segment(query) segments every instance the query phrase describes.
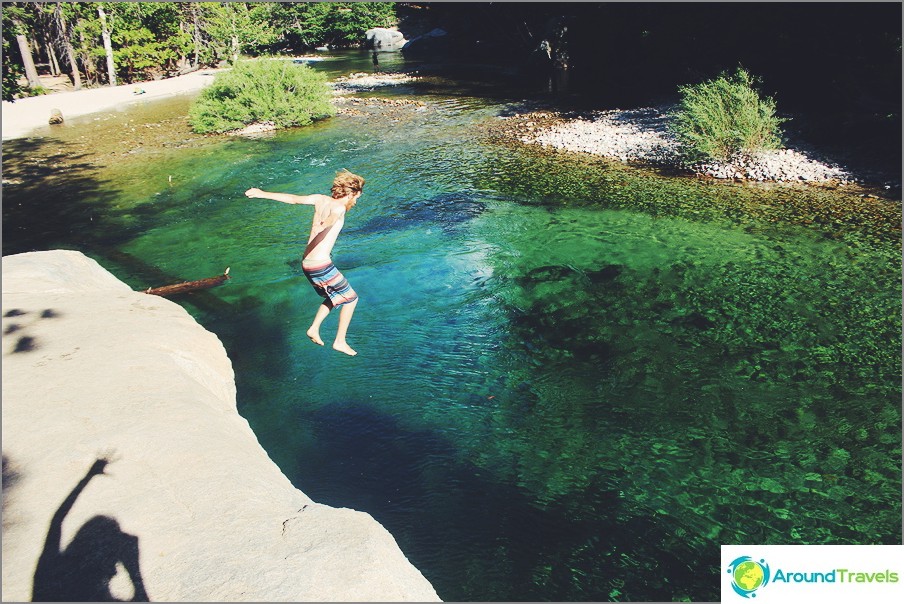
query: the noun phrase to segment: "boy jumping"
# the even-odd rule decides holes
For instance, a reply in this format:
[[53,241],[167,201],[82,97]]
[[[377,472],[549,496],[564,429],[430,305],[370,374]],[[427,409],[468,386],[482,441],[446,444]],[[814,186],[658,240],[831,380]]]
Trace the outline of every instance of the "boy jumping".
[[331,251],[344,224],[345,214],[355,205],[363,190],[364,178],[342,169],[335,178],[331,190],[331,197],[322,194],[300,195],[266,192],[254,187],[245,192],[247,197],[268,199],[290,204],[314,205],[314,215],[308,242],[302,257],[302,269],[317,293],[325,299],[316,312],[313,322],[307,331],[308,337],[317,345],[325,345],[319,334],[320,325],[334,307],[341,306],[335,341],[332,347],[336,350],[352,356],[358,354],[346,343],[346,334],[359,298],[346,279],[331,262]]

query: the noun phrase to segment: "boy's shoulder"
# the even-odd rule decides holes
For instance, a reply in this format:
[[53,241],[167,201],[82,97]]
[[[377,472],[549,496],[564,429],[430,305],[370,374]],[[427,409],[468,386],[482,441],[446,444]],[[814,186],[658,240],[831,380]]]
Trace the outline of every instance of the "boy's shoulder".
[[328,207],[332,205],[336,200],[330,196],[321,194],[315,194],[311,196],[316,198],[316,205],[319,207]]
[[340,212],[344,213],[346,209],[346,206],[344,202],[331,197],[327,197],[327,203],[329,208],[334,212]]

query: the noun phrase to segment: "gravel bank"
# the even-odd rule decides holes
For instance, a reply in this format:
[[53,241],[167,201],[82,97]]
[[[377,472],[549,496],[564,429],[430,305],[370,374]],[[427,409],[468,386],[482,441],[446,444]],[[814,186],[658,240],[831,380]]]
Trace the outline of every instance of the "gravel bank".
[[415,75],[400,73],[374,73],[358,72],[345,76],[341,76],[332,81],[333,93],[336,95],[344,95],[363,90],[372,90],[376,88],[391,86],[396,86],[414,82],[421,79]]
[[638,162],[675,167],[714,178],[785,182],[831,182],[842,184],[856,182],[856,178],[837,165],[816,160],[803,151],[791,148],[761,153],[757,156],[732,163],[686,164],[681,158],[681,145],[669,128],[671,107],[649,107],[640,109],[599,111],[577,115],[550,111],[537,111],[502,117],[509,134],[524,143],[567,151],[581,152],[616,159],[625,162]]

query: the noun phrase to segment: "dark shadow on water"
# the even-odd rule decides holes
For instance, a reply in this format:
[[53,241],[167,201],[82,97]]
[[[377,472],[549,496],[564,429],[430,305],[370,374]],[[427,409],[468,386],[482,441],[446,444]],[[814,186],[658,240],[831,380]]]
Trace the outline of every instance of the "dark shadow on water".
[[[136,291],[145,291],[149,288],[175,284],[196,279],[191,275],[181,275],[175,276],[143,261],[135,255],[113,248],[104,251],[102,264],[109,268],[113,267],[119,272],[129,275],[127,279],[133,284]],[[215,291],[203,289],[190,292],[168,296],[166,298],[181,305],[190,305],[209,315],[221,317],[234,311],[233,307],[222,299]],[[216,288],[229,287],[229,280]],[[151,301],[158,296],[149,295]]]
[[[294,352],[287,338],[285,317],[299,313],[307,320],[312,318],[319,302],[308,297],[308,308],[294,308],[302,302],[292,299],[275,304],[260,296],[245,295],[231,307],[227,320],[221,320],[223,313],[213,314],[214,309],[199,320],[221,340],[234,369],[237,393],[237,408],[240,415],[248,420],[262,446],[284,473],[291,474],[284,452],[292,449],[290,444],[298,436],[298,427],[279,418],[272,420],[280,405],[273,385],[290,383],[294,376],[291,367]],[[309,287],[306,281],[299,280],[299,287]]]
[[92,164],[90,156],[66,142],[39,138],[27,138],[3,142],[3,255],[46,249],[85,240],[90,241],[98,237],[115,237],[118,229],[114,228],[101,205],[116,198],[116,188],[100,179],[98,167]]
[[32,601],[121,601],[110,592],[110,581],[117,573],[117,565],[123,565],[135,591],[130,601],[149,601],[140,571],[138,538],[123,532],[115,519],[105,515],[97,515],[88,520],[79,530],[69,545],[62,548],[62,524],[78,497],[94,476],[102,475],[106,466],[109,462],[105,459],[97,459],[59,507],[51,520],[44,547],[35,570]]
[[444,193],[428,199],[403,200],[395,199],[387,200],[386,208],[394,208],[374,218],[365,224],[355,228],[348,228],[347,232],[359,235],[386,232],[427,224],[433,226],[439,226],[445,233],[452,233],[464,223],[478,216],[486,210],[486,204],[470,195],[461,193]]
[[39,138],[26,138],[3,142],[3,255],[54,249],[75,249],[97,260],[106,268],[117,267],[141,282],[137,287],[150,287],[187,280],[183,276],[167,274],[120,249],[140,234],[155,227],[162,219],[163,211],[159,205],[150,203],[140,204],[124,212],[112,206],[120,194],[115,182],[104,180],[99,167],[93,163],[99,158],[77,145],[59,140]]
[[[406,556],[426,575],[444,601],[610,601],[615,589],[626,599],[670,601],[683,592],[702,600],[717,601],[716,568],[699,569],[695,561],[717,558],[717,545],[699,542],[692,544],[675,536],[679,522],[630,505],[618,496],[618,477],[601,472],[589,489],[552,502],[539,502],[529,490],[497,480],[492,472],[461,459],[457,446],[439,430],[407,429],[396,417],[357,402],[327,406],[311,414],[301,409],[288,421],[294,425],[311,424],[318,450],[298,453],[298,474],[290,478],[315,500],[330,505],[358,509],[370,513],[393,534]],[[455,544],[453,555],[443,544]]]

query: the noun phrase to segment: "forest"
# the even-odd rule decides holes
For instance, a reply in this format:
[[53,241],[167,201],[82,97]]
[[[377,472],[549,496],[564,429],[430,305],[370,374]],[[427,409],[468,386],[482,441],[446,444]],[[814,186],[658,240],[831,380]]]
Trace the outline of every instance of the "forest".
[[430,62],[503,67],[517,78],[543,77],[553,62],[568,71],[570,91],[594,107],[637,106],[671,99],[679,85],[694,84],[741,66],[762,79],[762,93],[775,98],[781,111],[808,115],[793,125],[816,144],[855,145],[892,164],[900,163],[901,51],[901,3],[853,3],[439,2],[407,3],[375,2],[3,2],[3,100],[45,92],[37,80],[36,66],[50,73],[67,75],[74,89],[171,77],[204,67],[234,63],[241,56],[303,53],[319,47],[341,48],[361,45],[368,27],[397,27],[409,41],[438,27],[447,33],[441,45],[425,49]]
[[[179,75],[202,67],[234,62],[243,54],[256,55],[275,52],[293,53],[325,45],[341,47],[359,43],[368,28],[393,25],[396,20],[394,3],[164,2],[3,2],[3,100],[11,100],[20,93],[41,93],[36,65],[41,65],[52,75],[65,74],[76,89],[104,84],[130,83]],[[28,84],[23,87],[20,80],[24,75]]]

